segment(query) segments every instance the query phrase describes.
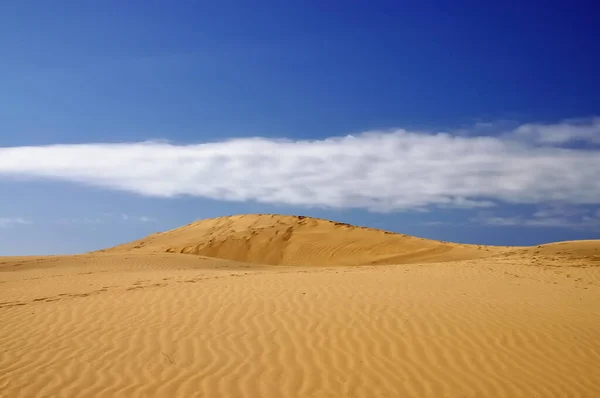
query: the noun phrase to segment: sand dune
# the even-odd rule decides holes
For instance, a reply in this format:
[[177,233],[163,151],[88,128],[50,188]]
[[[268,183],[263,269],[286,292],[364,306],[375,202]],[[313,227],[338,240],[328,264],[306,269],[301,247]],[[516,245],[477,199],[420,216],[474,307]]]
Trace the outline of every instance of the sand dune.
[[501,248],[441,242],[364,227],[360,227],[332,221],[300,216],[287,216],[271,214],[263,215],[249,214],[203,220],[169,231],[152,235],[137,241],[106,250],[106,252],[134,251],[159,253],[163,252],[193,254],[259,264],[284,265],[331,265],[399,264],[422,262],[438,262],[487,257],[498,252]]
[[[563,242],[526,248],[491,248],[443,243],[330,223],[325,220],[282,218],[258,216],[246,216],[204,221],[101,252],[72,256],[32,257],[0,257],[0,397],[501,397],[600,397],[600,241]],[[344,264],[369,264],[395,261],[421,261],[413,264],[339,267]],[[205,238],[214,239],[211,253],[244,261],[206,257]],[[294,226],[286,248],[277,247],[276,237]],[[250,249],[238,244],[242,236],[251,236]],[[273,265],[250,264],[262,257]],[[271,257],[263,241],[279,254]],[[310,224],[318,231],[311,237]]]

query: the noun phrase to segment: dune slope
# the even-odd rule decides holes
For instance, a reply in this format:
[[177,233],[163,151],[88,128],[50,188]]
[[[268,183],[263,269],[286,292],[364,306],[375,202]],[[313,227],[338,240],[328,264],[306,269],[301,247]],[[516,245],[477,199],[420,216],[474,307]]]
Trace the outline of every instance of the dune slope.
[[143,252],[159,253],[164,252],[192,254],[260,264],[281,265],[329,265],[403,264],[408,263],[439,262],[480,258],[496,254],[501,248],[441,242],[408,236],[391,232],[302,216],[258,215],[249,214],[201,220],[173,230],[152,235],[137,241],[105,250],[105,252]]

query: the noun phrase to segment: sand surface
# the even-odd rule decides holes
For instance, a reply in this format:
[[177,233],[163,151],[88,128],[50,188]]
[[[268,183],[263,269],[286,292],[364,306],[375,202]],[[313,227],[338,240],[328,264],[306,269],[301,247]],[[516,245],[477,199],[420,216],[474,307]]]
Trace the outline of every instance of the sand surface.
[[[100,252],[76,256],[0,257],[0,397],[457,397],[600,397],[600,241],[565,242],[528,248],[483,247],[443,243],[309,219],[263,216],[244,216],[205,221]],[[397,265],[357,265],[384,263],[396,258]],[[287,240],[277,238],[292,226]],[[309,226],[296,225],[305,220]]]

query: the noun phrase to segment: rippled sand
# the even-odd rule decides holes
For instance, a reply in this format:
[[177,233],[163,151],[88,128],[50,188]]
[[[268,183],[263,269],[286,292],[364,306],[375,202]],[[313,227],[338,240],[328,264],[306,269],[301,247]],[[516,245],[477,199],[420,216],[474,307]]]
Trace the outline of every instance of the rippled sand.
[[0,257],[0,397],[488,397],[599,397],[600,393],[600,247],[599,241],[561,243],[533,248],[490,248],[487,256],[440,262],[439,253],[430,262],[367,266],[315,264],[311,266],[261,265],[187,254],[146,251],[123,247],[108,252],[64,257]]

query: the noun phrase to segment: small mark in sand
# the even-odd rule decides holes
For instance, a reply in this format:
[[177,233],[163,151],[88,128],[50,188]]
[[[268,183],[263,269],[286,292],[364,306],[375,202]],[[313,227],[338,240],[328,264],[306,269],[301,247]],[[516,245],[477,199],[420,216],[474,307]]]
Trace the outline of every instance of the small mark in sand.
[[171,358],[170,356],[163,352],[161,352],[169,361],[172,365],[176,365],[175,364]]

